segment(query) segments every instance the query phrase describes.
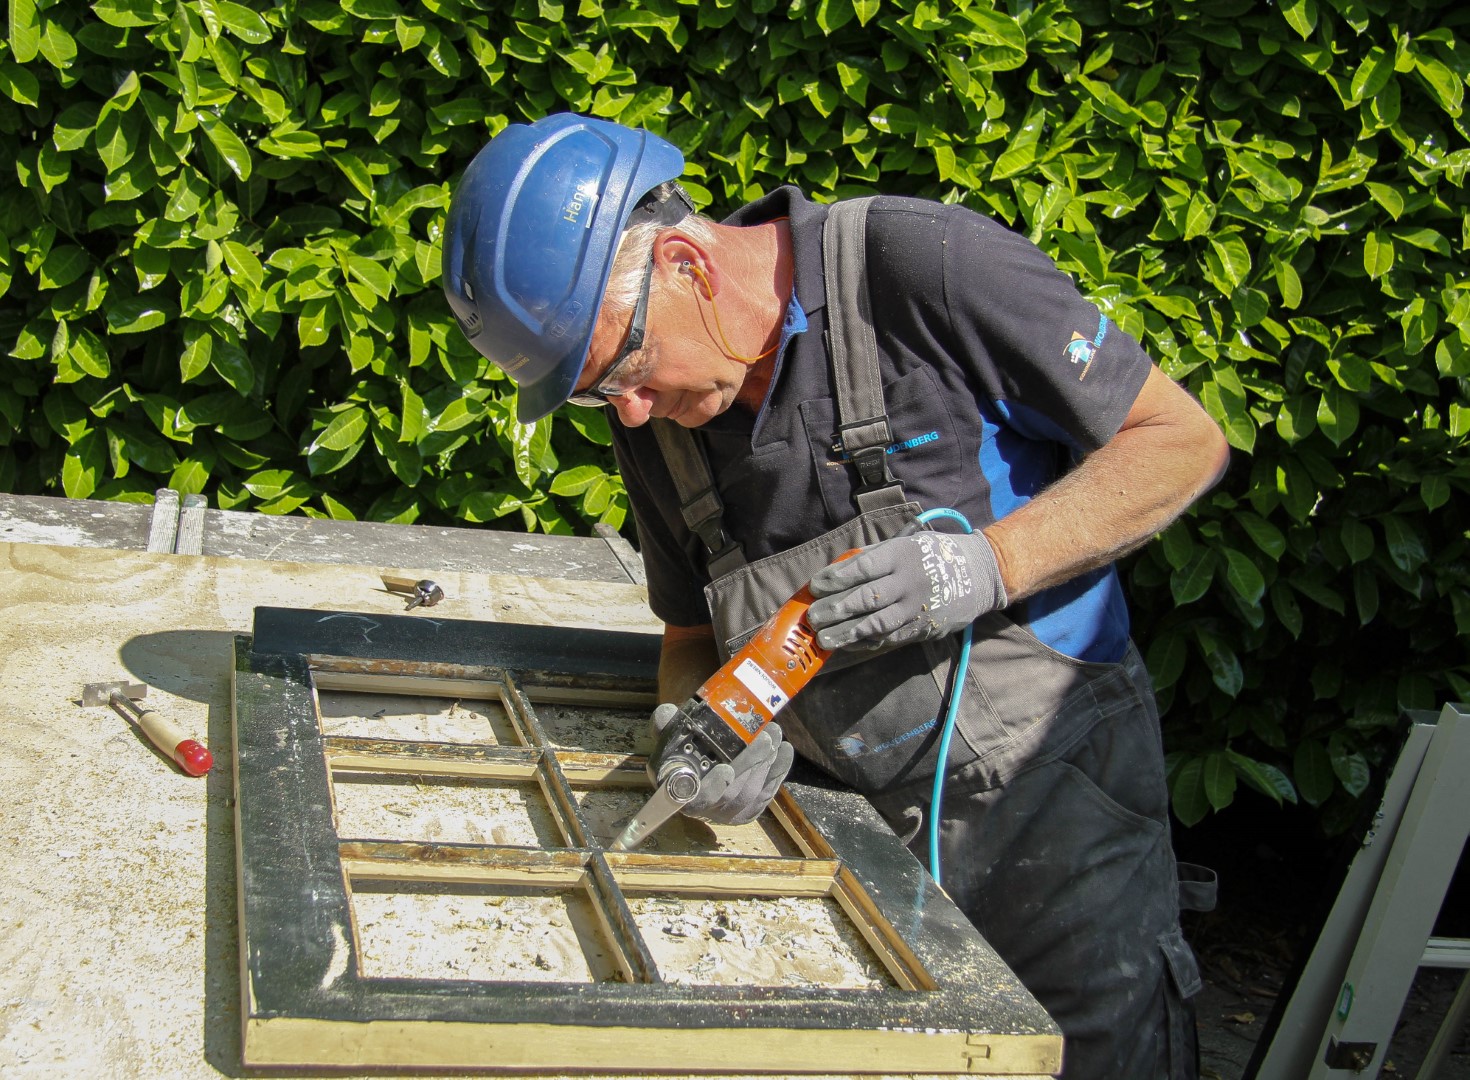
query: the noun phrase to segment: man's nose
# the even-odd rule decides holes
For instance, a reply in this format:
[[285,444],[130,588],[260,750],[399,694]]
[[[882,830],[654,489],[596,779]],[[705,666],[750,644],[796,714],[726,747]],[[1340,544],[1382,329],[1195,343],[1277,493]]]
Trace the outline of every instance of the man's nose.
[[617,412],[624,426],[631,427],[640,426],[647,422],[651,412],[651,400],[642,395],[638,387],[621,394],[608,396],[607,400]]

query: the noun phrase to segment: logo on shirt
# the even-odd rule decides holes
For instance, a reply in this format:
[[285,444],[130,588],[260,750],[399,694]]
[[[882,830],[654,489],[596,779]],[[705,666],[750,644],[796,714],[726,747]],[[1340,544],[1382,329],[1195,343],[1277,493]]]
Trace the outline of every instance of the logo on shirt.
[[927,733],[937,726],[938,717],[927,720],[916,727],[882,743],[870,746],[858,735],[845,736],[837,740],[835,746],[840,753],[849,758],[854,758],[870,754],[881,753]]
[[[936,429],[908,439],[892,443],[884,448],[885,455],[895,455],[940,440],[940,435]],[[830,448],[830,452],[838,463],[850,461],[850,455],[845,451],[840,434],[833,437]]]
[[1099,325],[1095,336],[1090,340],[1074,330],[1071,337],[1064,349],[1064,356],[1071,363],[1080,367],[1078,377],[1079,381],[1085,378],[1107,333],[1109,322],[1106,316],[1100,316]]

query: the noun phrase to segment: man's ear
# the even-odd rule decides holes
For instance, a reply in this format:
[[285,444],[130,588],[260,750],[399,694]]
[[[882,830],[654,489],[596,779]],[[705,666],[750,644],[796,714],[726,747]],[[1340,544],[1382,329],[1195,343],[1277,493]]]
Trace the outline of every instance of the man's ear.
[[676,282],[692,287],[708,300],[720,289],[720,274],[710,250],[682,233],[675,227],[665,232],[654,241],[654,259],[661,272],[673,275]]

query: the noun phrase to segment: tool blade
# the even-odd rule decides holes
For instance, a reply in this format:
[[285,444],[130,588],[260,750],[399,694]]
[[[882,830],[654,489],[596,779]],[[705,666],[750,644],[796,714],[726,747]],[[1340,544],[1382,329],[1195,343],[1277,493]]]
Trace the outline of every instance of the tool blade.
[[108,704],[114,692],[132,700],[140,700],[146,696],[147,686],[143,684],[118,681],[87,684],[84,688],[81,703],[85,706],[95,706]]
[[680,765],[664,776],[651,797],[629,822],[610,846],[610,851],[630,851],[646,840],[651,834],[692,800],[699,791],[699,779],[694,770],[685,765]]

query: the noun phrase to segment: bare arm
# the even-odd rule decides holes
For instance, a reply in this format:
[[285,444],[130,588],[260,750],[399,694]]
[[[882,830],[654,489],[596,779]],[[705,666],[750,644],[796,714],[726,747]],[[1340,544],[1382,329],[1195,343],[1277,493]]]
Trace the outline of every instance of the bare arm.
[[681,627],[666,624],[662,644],[658,680],[660,701],[681,704],[689,698],[707,678],[717,670],[719,663],[713,626]]
[[1015,601],[1109,563],[1149,540],[1220,479],[1228,462],[1228,445],[1216,424],[1192,397],[1154,366],[1118,434],[1036,498],[984,531],[995,552],[1009,600]]

